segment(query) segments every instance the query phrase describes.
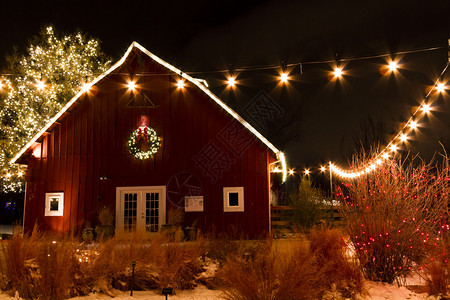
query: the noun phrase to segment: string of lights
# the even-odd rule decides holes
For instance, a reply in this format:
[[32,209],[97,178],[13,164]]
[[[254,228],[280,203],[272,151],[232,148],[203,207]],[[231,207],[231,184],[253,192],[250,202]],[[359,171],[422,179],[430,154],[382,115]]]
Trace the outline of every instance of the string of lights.
[[[389,57],[393,57],[401,55],[411,54],[416,53],[434,51],[446,48],[442,46],[438,46],[436,47],[432,47],[416,49],[401,51],[394,53],[387,53],[375,55],[363,56],[356,57],[342,58],[337,61],[341,62],[345,62],[365,60],[369,60],[378,58]],[[199,75],[206,74],[238,72],[250,71],[265,70],[276,69],[280,68],[280,64],[269,64],[265,65],[243,66],[231,70],[231,68],[227,69],[216,70],[202,71],[189,71],[184,73],[190,75]],[[325,64],[336,63],[336,59],[332,60],[322,60],[306,61],[302,61],[291,63],[286,64],[282,63],[282,68],[286,68],[305,65],[310,65]],[[173,75],[173,73],[167,73],[163,74],[159,73],[138,73],[134,76],[150,76]],[[4,77],[21,76],[21,74],[9,73],[0,73],[0,77]],[[49,73],[46,75],[62,75],[62,73]],[[91,76],[97,76],[101,75],[101,73],[92,73]],[[130,75],[127,73],[117,74],[122,75]]]
[[[396,152],[400,150],[399,145],[406,144],[414,132],[418,130],[421,125],[420,120],[429,114],[433,111],[433,102],[430,96],[435,93],[444,94],[447,89],[446,84],[442,80],[443,76],[448,69],[450,62],[450,57],[437,80],[433,84],[420,104],[414,111],[411,116],[405,124],[391,140],[371,159],[366,163],[360,166],[349,169],[340,168],[336,163],[329,162],[328,170],[338,176],[344,179],[353,179],[369,173],[374,170],[379,166],[383,164],[383,161],[389,159],[394,156]],[[391,62],[387,67],[388,67],[391,72],[395,71],[398,65]],[[308,176],[312,170],[306,169],[302,172]],[[324,172],[328,169],[325,166],[321,166],[319,171]],[[292,168],[288,173],[294,176],[295,172]],[[336,76],[340,76],[343,74],[335,75]]]
[[[421,126],[420,120],[433,110],[430,97],[434,92],[443,93],[447,90],[446,83],[441,81],[444,74],[448,70],[449,61],[421,103],[406,123],[401,129],[383,149],[365,164],[356,168],[346,169],[340,167],[335,163],[330,162],[328,167],[329,171],[342,178],[350,179],[355,178],[368,173],[374,170],[386,160],[393,156],[399,149],[399,145],[406,144],[411,135]],[[401,52],[360,57],[348,58],[344,58],[337,60],[310,61],[285,64],[281,66],[282,71],[279,75],[278,79],[282,84],[286,84],[291,78],[286,70],[294,66],[299,66],[311,64],[336,64],[336,66],[329,76],[329,80],[337,80],[348,73],[341,67],[339,67],[339,62],[346,62],[360,60],[365,60],[386,57],[390,57],[386,65],[382,67],[382,74],[385,75],[396,72],[401,67],[398,62],[394,57],[406,54],[439,50],[445,47],[432,47],[430,48],[409,50]],[[228,88],[234,88],[238,82],[233,73],[254,70],[267,70],[280,68],[280,65],[262,65],[256,66],[241,67],[233,70],[222,70],[202,72],[184,72],[189,74],[228,73]],[[42,76],[36,75],[36,79],[34,85],[36,92],[41,92],[50,87]],[[0,92],[4,91],[6,87],[13,88],[7,79],[7,76],[14,76],[19,74],[2,74],[3,78],[0,77]],[[92,86],[92,83],[85,81],[80,88],[80,93],[88,92]],[[180,73],[180,78],[177,82],[178,88],[183,88],[185,84]],[[149,76],[156,75],[161,76],[161,74],[142,73],[132,75],[137,77],[142,76]],[[132,80],[128,87],[134,90],[136,82]],[[323,166],[320,169],[323,173],[327,168]],[[308,169],[303,172],[308,175],[311,170]],[[165,74],[173,77],[173,72]],[[101,73],[92,73],[91,76],[97,75]],[[293,174],[296,172],[292,170],[288,173]],[[200,81],[207,86],[205,80]],[[276,168],[271,172],[277,172]],[[122,75],[131,75],[127,73]]]

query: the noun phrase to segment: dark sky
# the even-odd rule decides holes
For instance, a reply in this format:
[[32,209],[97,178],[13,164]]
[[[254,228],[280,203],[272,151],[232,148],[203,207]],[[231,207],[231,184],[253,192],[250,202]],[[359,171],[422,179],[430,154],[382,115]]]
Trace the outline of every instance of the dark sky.
[[[101,40],[104,52],[116,60],[120,58],[132,41],[137,41],[150,51],[184,71],[198,72],[195,77],[207,79],[215,93],[245,118],[252,118],[249,108],[262,91],[279,111],[265,123],[252,123],[281,149],[286,151],[290,165],[314,167],[330,160],[347,161],[353,152],[355,140],[362,135],[360,128],[369,118],[382,127],[381,143],[385,143],[402,121],[406,121],[412,108],[425,96],[425,88],[435,80],[447,61],[447,40],[450,36],[450,0],[408,1],[281,1],[258,1],[126,1],[116,4],[112,1],[69,2],[61,1],[57,4],[45,1],[33,1],[25,4],[19,1],[2,2],[0,14],[3,25],[0,34],[0,58],[16,46],[24,50],[29,39],[44,26],[52,24],[58,32],[74,32],[77,28]],[[345,80],[333,83],[327,80],[327,71],[331,70],[331,64],[306,64],[290,68],[293,80],[288,87],[276,86],[277,69],[247,71],[239,73],[239,89],[231,93],[221,81],[225,74],[206,72],[250,66],[292,64],[302,62],[332,60],[384,54],[430,47],[443,47],[438,50],[401,56],[404,69],[396,76],[382,77],[378,70],[383,59],[350,61],[345,67],[348,73]],[[428,126],[412,145],[413,150],[428,154],[440,150],[439,140],[450,145],[450,111],[448,94]],[[2,58],[0,66],[5,66]]]

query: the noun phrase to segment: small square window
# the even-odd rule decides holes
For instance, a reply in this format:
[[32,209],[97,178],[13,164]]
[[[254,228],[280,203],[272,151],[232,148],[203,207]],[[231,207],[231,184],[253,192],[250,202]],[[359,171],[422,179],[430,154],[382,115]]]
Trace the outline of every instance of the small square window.
[[224,205],[224,212],[243,212],[244,210],[244,188],[242,187],[224,187],[223,189]]
[[239,206],[239,193],[235,192],[232,192],[228,194],[229,207],[235,207]]
[[63,216],[64,200],[64,195],[63,191],[58,193],[46,193],[45,196],[45,216]]

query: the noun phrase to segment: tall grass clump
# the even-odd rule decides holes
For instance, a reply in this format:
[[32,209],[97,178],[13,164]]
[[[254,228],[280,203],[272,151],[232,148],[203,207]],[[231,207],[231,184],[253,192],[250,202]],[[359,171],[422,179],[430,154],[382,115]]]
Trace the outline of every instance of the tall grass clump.
[[260,300],[271,299],[275,300],[282,299],[318,299],[321,292],[320,286],[321,272],[315,269],[315,257],[311,255],[308,246],[300,242],[290,247],[288,251],[286,249],[282,252],[271,245],[268,241],[267,244],[261,247],[254,257],[229,256],[224,264],[219,274],[224,290],[223,298],[233,300]]
[[[416,267],[424,266],[429,256],[429,249],[435,247],[441,238],[442,231],[441,224],[448,216],[449,203],[448,199],[449,187],[448,183],[449,173],[448,162],[445,158],[442,166],[420,163],[416,164],[415,159],[405,164],[394,160],[385,161],[372,171],[354,179],[340,186],[337,191],[342,203],[342,212],[348,233],[363,272],[366,277],[371,280],[391,283],[402,278],[408,274]],[[354,162],[357,166],[363,160]]]
[[206,252],[203,239],[199,237],[196,241],[185,243],[172,243],[172,237],[164,233],[150,235],[144,232],[135,232],[137,233],[117,234],[111,239],[99,245],[96,251],[98,255],[93,259],[91,275],[95,280],[95,284],[101,291],[108,293],[112,288],[129,291],[132,268],[132,262],[136,262],[135,273],[134,290],[140,290],[161,289],[165,287],[171,287],[177,290],[195,288],[195,276],[202,271],[202,263],[200,259]]
[[309,236],[310,240],[267,241],[259,246],[258,250],[251,256],[230,255],[223,264],[223,268],[219,272],[218,277],[224,291],[224,298],[232,300],[275,299],[319,299],[324,296],[326,292],[335,287],[340,295],[347,297],[352,297],[357,294],[363,293],[363,277],[357,265],[347,257],[345,253],[346,245],[343,239],[343,235],[336,229],[331,230],[323,227],[312,229]]
[[360,294],[364,292],[364,284],[363,275],[355,258],[351,257],[347,254],[348,250],[342,231],[339,229],[330,229],[323,226],[319,226],[312,229],[309,235],[311,253],[316,257],[316,268],[325,274],[322,281],[328,290],[334,286],[339,293],[346,298],[350,298],[356,294]]
[[75,272],[74,274],[75,265],[79,263],[76,259],[76,247],[73,240],[57,240],[45,235],[43,238],[41,237],[36,247],[33,251],[33,255],[37,264],[39,272],[39,280],[38,284],[39,290],[39,299],[48,300],[54,300],[65,299],[70,296],[70,289],[74,284]]
[[2,243],[3,261],[4,279],[5,281],[3,285],[5,290],[10,291],[13,295],[17,291],[20,297],[27,299],[35,299],[39,295],[38,282],[39,278],[38,269],[35,258],[33,254],[37,245],[37,231],[35,230],[31,236],[16,234],[9,240]]

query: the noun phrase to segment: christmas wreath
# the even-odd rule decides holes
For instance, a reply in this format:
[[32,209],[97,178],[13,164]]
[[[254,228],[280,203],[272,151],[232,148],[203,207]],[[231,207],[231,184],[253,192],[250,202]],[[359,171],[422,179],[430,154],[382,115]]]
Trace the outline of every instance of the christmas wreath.
[[[139,159],[147,159],[157,152],[160,146],[159,139],[155,130],[146,126],[142,126],[137,129],[133,131],[128,140],[128,147],[131,154],[135,157]],[[139,148],[142,148],[138,146],[138,142],[142,139],[143,143],[145,141],[148,145],[148,150],[144,151]]]

